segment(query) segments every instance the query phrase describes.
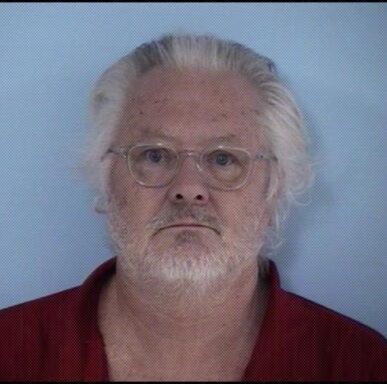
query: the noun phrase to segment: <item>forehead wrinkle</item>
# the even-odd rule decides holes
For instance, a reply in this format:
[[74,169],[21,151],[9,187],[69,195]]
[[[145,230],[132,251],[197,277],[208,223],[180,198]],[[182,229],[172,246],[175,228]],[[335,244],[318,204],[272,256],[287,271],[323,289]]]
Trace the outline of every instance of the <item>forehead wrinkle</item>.
[[167,141],[172,142],[176,145],[180,144],[181,141],[179,139],[172,136],[167,135],[160,130],[146,126],[137,126],[131,130],[132,134],[131,136],[132,140],[137,141],[146,141],[148,140],[153,142],[154,141]]
[[[182,140],[177,137],[168,135],[159,130],[149,127],[141,127],[137,126],[134,131],[136,138],[140,140],[148,139],[149,140],[160,140],[172,142],[176,144],[182,144]],[[235,134],[227,134],[229,135],[209,137],[198,140],[198,145],[206,145],[214,143],[218,143],[239,144],[243,144],[239,136]]]

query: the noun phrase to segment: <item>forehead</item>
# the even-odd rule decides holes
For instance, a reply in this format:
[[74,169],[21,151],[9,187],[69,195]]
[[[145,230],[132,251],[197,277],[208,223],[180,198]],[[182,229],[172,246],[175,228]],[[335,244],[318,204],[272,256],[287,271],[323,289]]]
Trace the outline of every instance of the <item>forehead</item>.
[[260,137],[256,118],[260,110],[260,99],[258,94],[251,84],[239,75],[229,72],[223,72],[211,73],[207,71],[180,70],[157,67],[138,79],[134,85],[132,92],[128,97],[120,120],[119,135],[122,139],[142,139],[157,138],[196,145],[219,140],[236,144],[250,143]]

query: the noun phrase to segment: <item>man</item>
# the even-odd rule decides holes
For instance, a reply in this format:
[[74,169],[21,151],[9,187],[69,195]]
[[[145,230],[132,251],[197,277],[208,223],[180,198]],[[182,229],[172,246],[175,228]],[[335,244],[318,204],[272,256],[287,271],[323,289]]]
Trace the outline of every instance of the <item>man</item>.
[[8,380],[272,380],[386,380],[387,345],[383,336],[365,326],[323,307],[281,289],[275,266],[266,256],[289,205],[309,185],[311,174],[301,116],[290,94],[280,82],[271,61],[238,44],[206,36],[171,35],[141,46],[106,71],[93,90],[91,109],[95,131],[89,146],[86,162],[89,176],[101,195],[97,210],[105,212],[116,256],[98,268],[81,286],[1,311],[0,379]]

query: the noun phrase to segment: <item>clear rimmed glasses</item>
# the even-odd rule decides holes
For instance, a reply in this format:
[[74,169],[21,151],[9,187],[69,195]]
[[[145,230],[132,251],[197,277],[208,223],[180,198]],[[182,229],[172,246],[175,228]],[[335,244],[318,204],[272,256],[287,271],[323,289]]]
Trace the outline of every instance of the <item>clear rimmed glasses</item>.
[[185,157],[193,157],[197,168],[200,174],[208,185],[213,188],[223,190],[235,190],[241,188],[247,181],[252,168],[253,162],[257,160],[276,160],[275,156],[268,153],[260,152],[254,155],[244,149],[231,146],[221,145],[209,146],[205,148],[200,152],[196,151],[186,150],[178,151],[173,147],[160,142],[155,143],[140,143],[126,147],[112,147],[106,152],[116,154],[126,159],[128,168],[135,180],[141,185],[147,187],[162,187],[171,183],[179,171],[182,163]]

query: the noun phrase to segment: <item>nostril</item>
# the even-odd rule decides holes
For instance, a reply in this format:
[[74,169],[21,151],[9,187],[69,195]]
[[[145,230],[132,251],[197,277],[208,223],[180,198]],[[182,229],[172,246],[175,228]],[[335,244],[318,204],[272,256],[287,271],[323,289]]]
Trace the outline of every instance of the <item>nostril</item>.
[[[175,196],[177,200],[181,200],[183,199],[183,195],[179,193],[175,195]],[[202,199],[203,201],[203,195],[198,195],[194,198],[201,201]]]

